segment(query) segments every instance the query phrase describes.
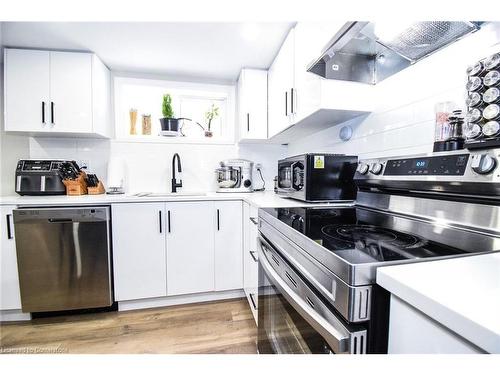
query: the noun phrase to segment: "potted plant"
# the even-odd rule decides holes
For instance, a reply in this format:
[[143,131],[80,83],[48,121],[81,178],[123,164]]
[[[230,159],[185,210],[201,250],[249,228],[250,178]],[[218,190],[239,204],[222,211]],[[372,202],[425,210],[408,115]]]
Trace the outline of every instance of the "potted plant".
[[205,113],[205,117],[207,121],[207,129],[209,129],[205,131],[205,136],[207,137],[211,137],[213,136],[213,132],[211,130],[211,124],[212,120],[213,120],[219,116],[219,108],[217,107],[212,103],[212,104],[209,110]]
[[160,119],[161,127],[162,131],[167,132],[172,132],[179,133],[179,119],[174,117],[174,113],[172,107],[172,98],[170,94],[163,95],[162,109],[162,113],[164,117]]

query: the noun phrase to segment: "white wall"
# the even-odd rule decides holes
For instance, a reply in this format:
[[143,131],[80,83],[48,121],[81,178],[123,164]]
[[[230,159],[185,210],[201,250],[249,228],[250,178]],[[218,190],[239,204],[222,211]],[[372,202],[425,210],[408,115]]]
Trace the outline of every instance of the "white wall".
[[[273,189],[273,179],[277,172],[277,160],[285,155],[286,147],[278,145],[218,145],[182,144],[143,143],[90,139],[40,138],[30,137],[30,158],[44,158],[86,160],[90,161],[90,171],[106,182],[107,164],[110,157],[122,157],[125,161],[127,166],[128,192],[150,191],[155,192],[163,192],[170,191],[172,155],[177,152],[181,158],[183,172],[180,176],[183,180],[183,191],[216,191],[214,171],[219,161],[229,158],[245,158],[263,164],[263,172],[267,189]],[[254,180],[256,188],[261,186],[260,177],[254,171]]]
[[[352,120],[341,125],[330,128],[288,145],[288,156],[306,152],[348,153],[358,155],[363,158],[431,152],[434,140],[434,105],[438,102],[451,100],[464,107],[466,75],[465,71],[468,65],[495,52],[500,52],[500,23],[493,23],[486,26],[478,32],[438,52],[376,85],[376,110],[365,118]],[[351,140],[344,142],[339,139],[339,131],[343,125],[352,125],[354,132]]]

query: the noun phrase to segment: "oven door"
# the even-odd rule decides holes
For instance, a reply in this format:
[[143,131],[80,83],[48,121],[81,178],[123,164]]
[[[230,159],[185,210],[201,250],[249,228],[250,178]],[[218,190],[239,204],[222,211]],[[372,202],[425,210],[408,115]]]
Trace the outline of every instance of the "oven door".
[[258,314],[258,349],[261,354],[269,353],[290,354],[301,353],[305,354],[366,353],[367,331],[363,326],[350,327],[334,314],[332,309],[294,268],[280,256],[279,252],[263,238],[259,238],[259,280],[258,301],[259,307]]

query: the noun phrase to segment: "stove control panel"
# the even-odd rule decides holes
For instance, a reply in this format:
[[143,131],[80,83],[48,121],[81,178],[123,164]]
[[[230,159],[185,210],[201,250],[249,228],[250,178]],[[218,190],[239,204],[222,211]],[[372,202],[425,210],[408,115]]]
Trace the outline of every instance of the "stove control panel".
[[387,159],[386,166],[383,175],[386,176],[413,176],[417,175],[432,176],[464,176],[468,162],[469,156],[468,152],[463,154],[444,155],[434,156],[414,157],[398,159]]

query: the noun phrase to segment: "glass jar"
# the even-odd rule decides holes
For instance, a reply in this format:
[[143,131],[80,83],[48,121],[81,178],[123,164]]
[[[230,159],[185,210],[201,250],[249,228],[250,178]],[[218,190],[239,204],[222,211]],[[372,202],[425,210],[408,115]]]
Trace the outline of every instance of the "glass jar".
[[143,114],[142,117],[142,134],[145,135],[151,135],[151,115],[149,114]]
[[449,140],[450,136],[449,118],[452,114],[453,110],[457,106],[452,102],[443,102],[435,104],[435,142],[443,142]]
[[469,123],[475,123],[481,119],[482,115],[480,110],[476,108],[472,108],[467,114],[466,117],[466,122]]
[[482,131],[485,136],[487,137],[491,137],[498,136],[500,132],[500,125],[498,121],[488,121],[487,123],[483,125]]
[[478,124],[474,123],[469,123],[465,128],[465,135],[467,139],[474,139],[478,138],[481,134],[482,132],[481,128]]
[[500,72],[495,70],[493,70],[489,72],[484,76],[483,81],[484,85],[489,86],[487,87],[494,86],[500,82]]
[[490,104],[484,109],[483,113],[483,117],[487,120],[492,120],[497,119],[500,115],[500,106],[497,104]]
[[479,61],[480,62],[475,63],[474,65],[467,68],[467,74],[470,76],[475,76],[479,75],[484,71],[484,67],[483,63]]
[[495,54],[491,56],[485,60],[484,65],[486,69],[491,70],[496,68],[500,66],[500,53],[495,53]]
[[482,103],[482,98],[480,94],[476,92],[471,92],[468,96],[466,100],[466,105],[469,107],[475,107]]
[[490,87],[490,88],[486,90],[483,94],[483,101],[486,103],[490,104],[499,101],[500,97],[500,90],[496,87]]
[[483,82],[481,78],[479,77],[470,77],[466,85],[466,90],[470,92],[479,90],[479,89],[483,87]]

